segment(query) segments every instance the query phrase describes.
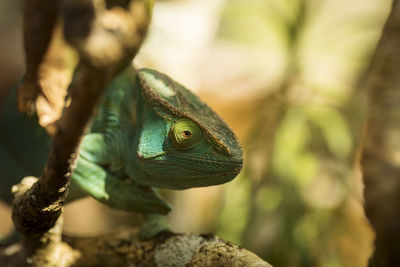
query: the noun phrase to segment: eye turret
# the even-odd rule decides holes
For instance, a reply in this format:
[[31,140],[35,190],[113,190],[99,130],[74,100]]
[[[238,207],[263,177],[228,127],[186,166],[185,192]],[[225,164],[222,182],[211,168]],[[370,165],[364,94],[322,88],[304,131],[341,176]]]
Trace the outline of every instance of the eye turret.
[[169,131],[169,136],[174,146],[178,149],[184,150],[188,150],[194,147],[200,140],[202,136],[202,132],[199,126],[195,122],[187,118],[183,118],[176,121],[171,128],[170,133]]

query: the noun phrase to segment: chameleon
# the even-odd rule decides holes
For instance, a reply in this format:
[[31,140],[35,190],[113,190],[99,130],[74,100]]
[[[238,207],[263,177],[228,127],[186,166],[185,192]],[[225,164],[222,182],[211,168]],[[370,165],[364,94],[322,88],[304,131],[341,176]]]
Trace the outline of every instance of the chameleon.
[[[243,152],[236,136],[229,126],[206,104],[196,95],[179,83],[162,73],[152,69],[145,68],[137,70],[130,66],[115,78],[109,85],[89,126],[81,142],[76,166],[71,176],[71,185],[67,202],[89,195],[104,204],[117,209],[147,214],[166,215],[172,208],[157,192],[158,188],[165,188],[177,190],[223,184],[235,178],[241,170],[243,161]],[[50,151],[51,140],[43,128],[39,126],[37,116],[30,116],[18,112],[14,100],[4,103],[0,116],[0,182],[0,198],[9,203],[13,200],[9,189],[25,176],[40,176]],[[15,100],[15,91],[10,98]]]

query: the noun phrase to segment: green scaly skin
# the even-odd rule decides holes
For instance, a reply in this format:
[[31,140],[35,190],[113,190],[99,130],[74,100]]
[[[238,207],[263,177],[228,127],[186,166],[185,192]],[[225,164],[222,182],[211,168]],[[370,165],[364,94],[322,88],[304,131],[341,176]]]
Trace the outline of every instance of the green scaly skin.
[[[111,83],[101,103],[97,114],[92,121],[91,127],[81,143],[79,157],[72,179],[69,200],[76,199],[88,195],[113,208],[150,214],[149,227],[143,231],[143,237],[151,237],[165,228],[162,223],[157,227],[154,218],[160,217],[156,214],[167,214],[170,210],[169,206],[152,188],[184,189],[222,184],[231,180],[240,172],[242,164],[242,150],[233,132],[216,113],[195,95],[184,87],[167,76],[154,70],[146,69],[135,71],[129,67]],[[7,202],[11,201],[10,187],[26,176],[39,176],[44,166],[50,146],[50,139],[42,128],[38,126],[37,118],[18,113],[13,102],[8,101],[5,105],[0,118],[0,161],[3,165],[0,169],[0,197]]]

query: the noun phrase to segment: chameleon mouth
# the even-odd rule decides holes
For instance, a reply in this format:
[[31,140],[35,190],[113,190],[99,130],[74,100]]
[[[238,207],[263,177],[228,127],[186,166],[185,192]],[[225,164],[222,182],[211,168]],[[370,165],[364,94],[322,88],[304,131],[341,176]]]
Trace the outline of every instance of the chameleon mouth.
[[236,177],[239,172],[235,171],[234,172],[208,173],[204,173],[201,175],[193,177],[187,177],[180,179],[173,183],[173,185],[168,184],[164,184],[163,187],[178,190],[188,189],[191,188],[200,187],[213,186],[223,184],[228,182],[232,180]]
[[175,154],[163,152],[162,153],[149,157],[144,158],[140,155],[138,155],[138,159],[142,161],[161,159],[165,159],[167,158],[174,161],[174,164],[181,165],[187,168],[204,170],[204,168],[211,167],[215,170],[221,169],[222,172],[226,169],[234,169],[241,168],[243,164],[243,159],[240,157],[231,157],[221,160],[216,160],[209,157],[196,157],[180,156]]
[[206,172],[211,169],[215,173],[220,173],[227,172],[236,171],[240,172],[243,162],[242,158],[236,158],[234,157],[221,160],[217,160],[209,158],[197,157],[183,157],[174,155],[169,158],[173,159],[178,164],[184,166],[187,168],[198,170],[203,170]]
[[[240,172],[242,168],[243,159],[240,157],[226,157],[221,160],[217,160],[207,157],[186,157],[189,155],[181,156],[176,154],[168,153],[164,155],[159,155],[151,160],[151,167],[145,171],[152,177],[148,185],[161,188],[167,188],[177,190],[187,189],[189,188],[210,186],[222,184],[230,181],[236,177]],[[160,176],[155,170],[166,170],[166,175]]]

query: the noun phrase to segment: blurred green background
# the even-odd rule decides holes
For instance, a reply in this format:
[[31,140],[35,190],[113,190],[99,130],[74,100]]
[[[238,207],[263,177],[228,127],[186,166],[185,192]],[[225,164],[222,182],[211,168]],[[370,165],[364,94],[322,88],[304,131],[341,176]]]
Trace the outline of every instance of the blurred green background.
[[[372,251],[373,232],[364,214],[361,176],[355,165],[360,137],[356,130],[360,117],[353,98],[360,76],[368,65],[390,8],[391,0],[184,0],[167,1],[156,1],[151,28],[147,39],[134,63],[138,66],[155,68],[166,73],[196,92],[227,121],[238,135],[245,152],[245,169],[233,182],[220,186],[165,193],[174,208],[169,218],[173,230],[180,232],[214,232],[222,238],[250,249],[275,266],[365,266]],[[0,1],[0,97],[22,76],[24,67],[21,26],[21,1]],[[66,206],[66,233],[90,234],[107,231],[129,224],[134,218],[126,213],[110,210],[88,198]],[[0,204],[0,234],[11,230],[10,209]]]

